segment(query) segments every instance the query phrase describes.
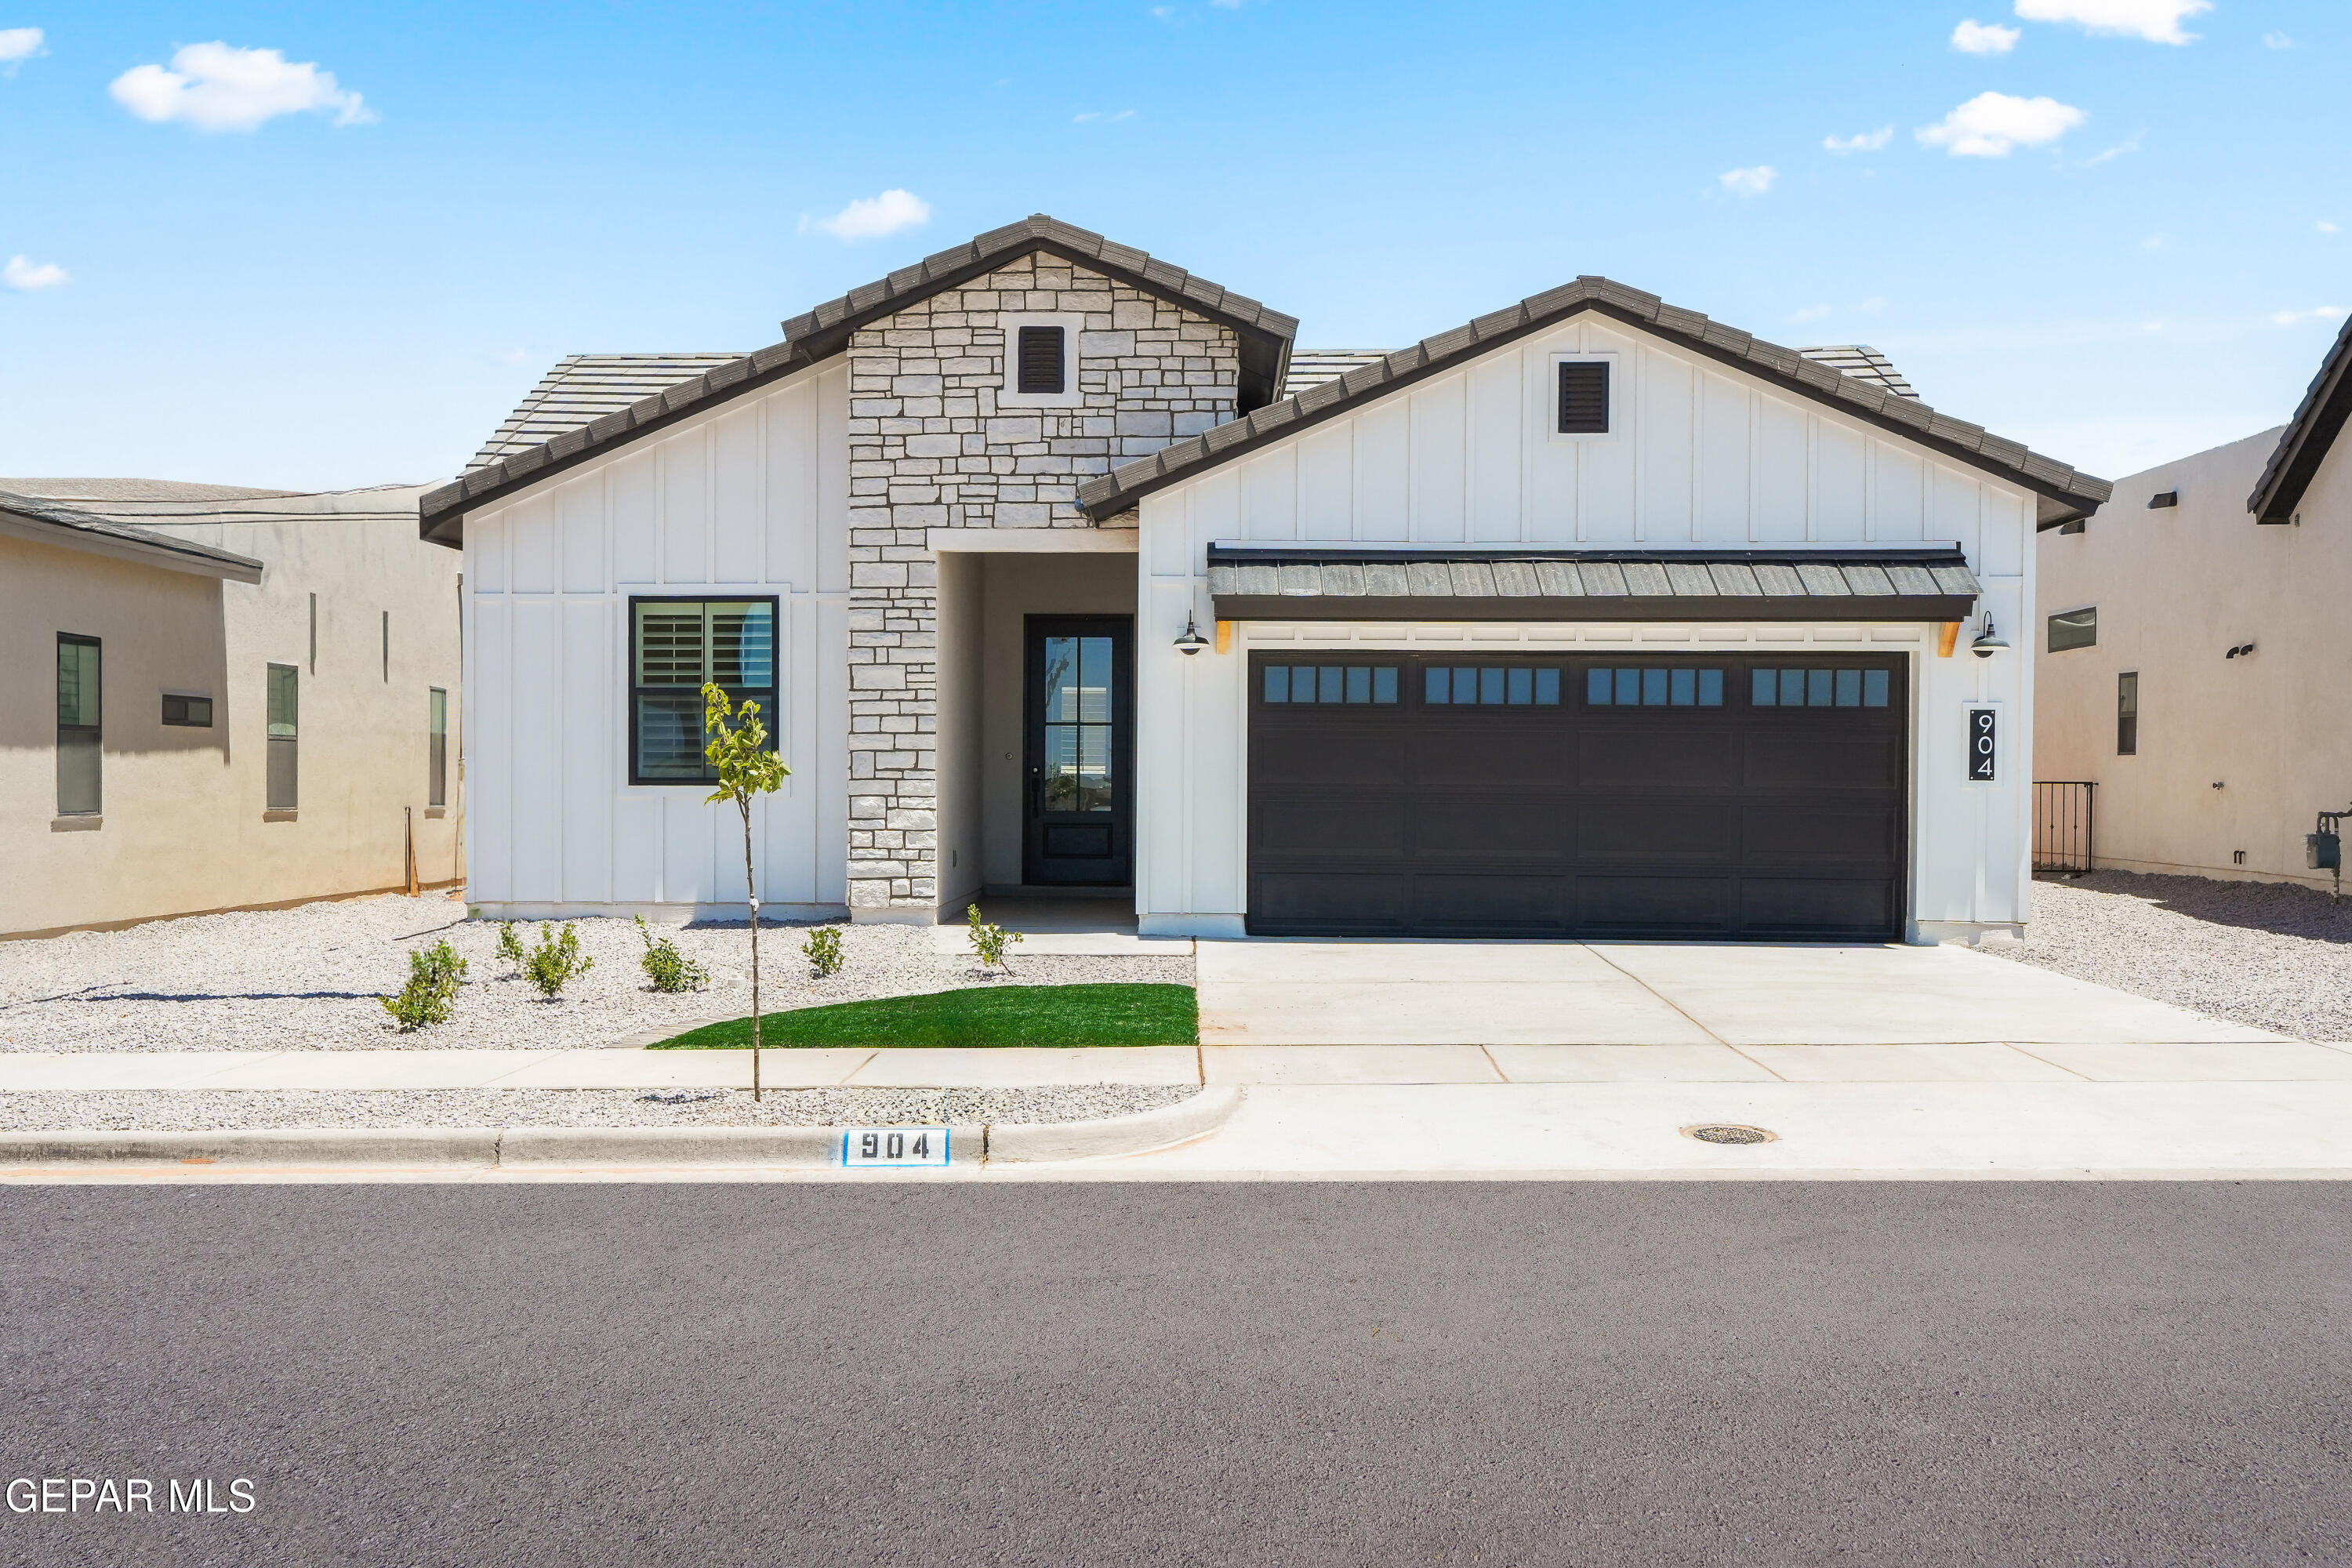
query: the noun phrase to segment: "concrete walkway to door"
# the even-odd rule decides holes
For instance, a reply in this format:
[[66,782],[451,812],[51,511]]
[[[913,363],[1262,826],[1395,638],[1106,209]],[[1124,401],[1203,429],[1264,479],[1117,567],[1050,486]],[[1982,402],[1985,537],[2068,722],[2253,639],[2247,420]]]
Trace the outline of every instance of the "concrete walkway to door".
[[1216,1082],[1865,1081],[2027,1081],[2352,1079],[2352,1056],[1956,947],[1370,942],[1201,941],[1196,948],[1205,1076]]

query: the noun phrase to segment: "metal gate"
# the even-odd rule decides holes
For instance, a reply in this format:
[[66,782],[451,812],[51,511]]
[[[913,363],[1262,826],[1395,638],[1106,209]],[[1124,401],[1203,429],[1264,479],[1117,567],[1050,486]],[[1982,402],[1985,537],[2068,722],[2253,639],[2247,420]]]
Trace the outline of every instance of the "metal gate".
[[2034,785],[2032,869],[2035,873],[2057,873],[2078,876],[2093,869],[2093,837],[2095,783],[2084,781],[2035,781]]

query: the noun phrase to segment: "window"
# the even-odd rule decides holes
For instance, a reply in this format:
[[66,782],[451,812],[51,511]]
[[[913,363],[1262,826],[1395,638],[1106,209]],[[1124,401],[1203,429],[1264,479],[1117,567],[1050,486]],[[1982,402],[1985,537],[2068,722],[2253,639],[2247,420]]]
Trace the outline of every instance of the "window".
[[632,601],[632,784],[700,784],[716,779],[704,752],[702,686],[718,684],[735,701],[756,700],[774,750],[779,718],[776,709],[776,600],[691,601],[639,599]]
[[2118,696],[2116,745],[2117,754],[2121,756],[2137,755],[2137,672],[2125,672],[2118,677]]
[[446,759],[447,715],[446,691],[442,689],[428,689],[428,806],[444,806],[446,803]]
[[58,816],[98,816],[101,810],[101,645],[98,638],[60,633],[57,639],[58,710],[57,753]]
[[1724,700],[1724,672],[1721,668],[1590,668],[1586,674],[1587,706],[1629,706],[1721,707]]
[[1399,700],[1399,667],[1348,665],[1297,666],[1270,665],[1264,668],[1264,700],[1268,703],[1393,704]]
[[164,726],[211,728],[214,722],[213,700],[210,697],[166,692],[162,697],[162,721]]
[[1890,672],[1885,669],[1769,668],[1761,667],[1751,671],[1751,707],[1802,707],[1884,708],[1889,705]]
[[2048,650],[2053,653],[2095,646],[2096,642],[2097,613],[2095,605],[2052,615],[2048,623]]
[[308,595],[309,609],[309,634],[308,666],[310,673],[315,675],[318,647],[318,595],[314,593]]
[[1066,392],[1066,330],[1060,326],[1021,326],[1016,332],[1016,392],[1025,395],[1058,395]]
[[1559,703],[1560,672],[1557,667],[1486,665],[1470,667],[1428,667],[1424,673],[1424,703],[1430,705],[1556,706]]
[[1558,431],[1562,434],[1601,434],[1609,431],[1610,363],[1606,361],[1569,361],[1559,363]]
[[382,678],[387,684],[389,680],[389,610],[382,612]]
[[294,811],[299,805],[299,668],[289,665],[270,664],[267,668],[267,759],[266,809],[272,811]]

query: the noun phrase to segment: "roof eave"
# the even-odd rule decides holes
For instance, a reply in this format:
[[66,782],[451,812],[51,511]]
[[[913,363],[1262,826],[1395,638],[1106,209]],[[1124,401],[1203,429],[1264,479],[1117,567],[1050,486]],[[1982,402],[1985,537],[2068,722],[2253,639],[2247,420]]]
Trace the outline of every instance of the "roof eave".
[[250,584],[260,584],[267,567],[260,560],[157,536],[151,540],[125,536],[121,532],[95,531],[0,509],[0,535],[188,574]]
[[2352,318],[2347,318],[2247,502],[2247,510],[2260,523],[2291,523],[2305,492],[2352,412]]

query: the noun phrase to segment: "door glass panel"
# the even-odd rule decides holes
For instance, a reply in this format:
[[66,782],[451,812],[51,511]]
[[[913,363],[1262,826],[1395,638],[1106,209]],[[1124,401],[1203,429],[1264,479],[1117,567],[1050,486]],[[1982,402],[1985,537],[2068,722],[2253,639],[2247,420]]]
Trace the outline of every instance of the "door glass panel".
[[[1109,813],[1112,809],[1113,638],[1099,637],[1047,637],[1044,642],[1044,810],[1061,813]],[[1312,700],[1312,683],[1293,683],[1289,668],[1276,666],[1266,668],[1267,701]]]
[[1832,706],[1832,685],[1834,672],[1827,669],[1806,670],[1806,703],[1811,706]]
[[1398,672],[1396,667],[1376,667],[1373,671],[1373,700],[1376,704],[1394,704],[1398,700]]
[[1780,673],[1780,706],[1803,706],[1805,701],[1804,672],[1800,669],[1781,669]]
[[1338,704],[1344,700],[1342,667],[1319,667],[1318,687],[1319,702]]
[[1889,672],[1883,668],[1864,671],[1864,705],[1867,707],[1885,707],[1888,705],[1889,689]]
[[1088,723],[1108,723],[1110,720],[1110,701],[1112,640],[1107,637],[1085,637],[1079,639],[1079,711],[1074,716]]
[[1453,700],[1458,704],[1473,704],[1478,700],[1477,686],[1477,670],[1474,668],[1455,668],[1453,672]]
[[1044,668],[1045,720],[1050,724],[1077,721],[1078,638],[1049,637],[1045,639]]
[[1862,670],[1848,668],[1836,671],[1835,690],[1835,705],[1839,707],[1855,707],[1861,705],[1862,684]]
[[1112,809],[1110,728],[1108,724],[1082,726],[1079,734],[1078,778],[1076,810],[1107,813]]
[[1670,671],[1670,704],[1675,706],[1691,706],[1696,704],[1696,680],[1697,672],[1694,668],[1677,668]]
[[1289,696],[1289,669],[1287,666],[1269,665],[1265,668],[1265,701],[1271,703],[1287,702]]

